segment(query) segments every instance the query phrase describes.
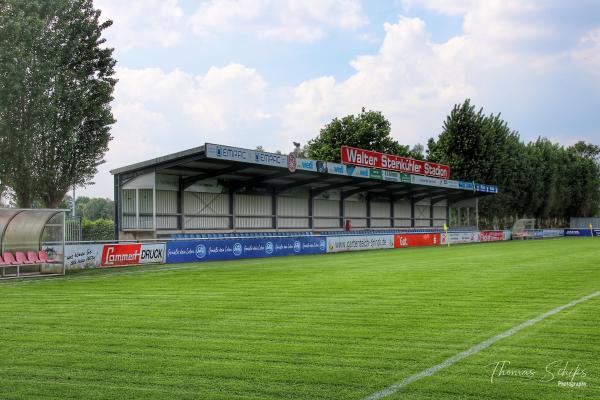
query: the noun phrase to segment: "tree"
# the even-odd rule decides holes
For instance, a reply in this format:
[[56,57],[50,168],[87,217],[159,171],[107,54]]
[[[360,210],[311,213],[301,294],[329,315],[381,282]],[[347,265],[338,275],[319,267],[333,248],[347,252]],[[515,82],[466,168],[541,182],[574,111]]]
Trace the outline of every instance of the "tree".
[[521,202],[520,196],[528,192],[523,190],[528,183],[519,173],[526,169],[525,164],[524,150],[517,133],[509,128],[507,123],[498,115],[485,115],[482,109],[476,110],[468,99],[461,104],[455,106],[444,122],[442,131],[437,140],[431,138],[428,143],[428,160],[449,165],[453,179],[481,182],[500,186],[500,193],[491,199],[484,199],[480,204],[480,214],[484,219],[511,215],[515,210],[517,204]]
[[500,222],[513,216],[534,217],[542,224],[566,224],[569,216],[593,216],[600,204],[600,167],[598,163],[600,152],[600,146],[580,142],[567,149],[542,137],[527,144],[522,143],[517,132],[511,130],[499,114],[485,116],[482,109],[477,111],[470,101],[466,101],[454,107],[444,123],[442,132],[436,140],[430,139],[428,145],[428,160],[451,165],[453,179],[470,180],[498,185],[500,190],[498,195],[483,198],[480,204],[480,215],[483,220]]
[[114,121],[110,107],[115,83],[113,49],[103,47],[102,33],[113,21],[99,22],[100,11],[93,8],[92,0],[37,0],[24,2],[19,0],[0,0],[0,179],[14,190],[20,207],[31,207],[35,198],[40,198],[46,207],[56,207],[70,187],[90,184],[107,149],[110,138],[110,126]]
[[[80,215],[87,220],[94,221],[102,219],[108,220],[112,220],[114,217],[114,204],[112,200],[105,198],[91,198],[83,205],[82,210]],[[76,200],[76,207],[80,203]]]
[[363,108],[359,115],[349,115],[340,119],[335,118],[321,130],[319,136],[308,142],[307,152],[308,158],[337,162],[341,160],[341,146],[344,145],[402,156],[409,155],[408,146],[401,145],[390,136],[390,123],[379,111],[367,111]]

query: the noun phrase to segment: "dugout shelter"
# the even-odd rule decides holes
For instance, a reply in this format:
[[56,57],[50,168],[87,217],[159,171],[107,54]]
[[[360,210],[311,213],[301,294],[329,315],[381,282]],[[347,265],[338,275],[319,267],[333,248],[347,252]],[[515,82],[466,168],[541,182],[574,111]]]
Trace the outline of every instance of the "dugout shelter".
[[65,270],[64,262],[65,226],[65,210],[57,209],[32,209],[0,208],[0,278],[23,277],[41,275],[64,274]]
[[309,159],[209,143],[202,146],[114,169],[115,235],[118,239],[136,240],[174,237],[178,234],[192,233],[255,232],[302,232],[342,231],[350,224],[353,229],[372,230],[432,228],[438,229],[444,226],[477,228],[477,198],[499,192],[496,186],[434,178]]

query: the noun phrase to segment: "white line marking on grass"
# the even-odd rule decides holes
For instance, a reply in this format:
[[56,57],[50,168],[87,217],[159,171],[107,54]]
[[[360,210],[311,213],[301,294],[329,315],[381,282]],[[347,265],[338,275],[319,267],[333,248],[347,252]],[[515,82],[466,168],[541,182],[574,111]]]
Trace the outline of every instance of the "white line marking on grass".
[[566,304],[555,308],[545,313],[524,322],[486,340],[464,351],[453,356],[430,368],[417,373],[391,385],[386,388],[367,397],[363,400],[378,400],[393,394],[408,385],[423,378],[431,376],[439,371],[456,363],[469,356],[477,353],[489,347],[500,340],[511,336],[528,327],[564,310],[591,299],[600,296],[600,291],[598,291]]

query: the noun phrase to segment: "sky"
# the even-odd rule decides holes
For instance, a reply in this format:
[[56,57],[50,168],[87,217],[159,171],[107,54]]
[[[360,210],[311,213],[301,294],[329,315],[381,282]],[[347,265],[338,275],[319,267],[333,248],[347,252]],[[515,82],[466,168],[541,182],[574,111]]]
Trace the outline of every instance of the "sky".
[[364,0],[94,0],[104,19],[112,19],[113,25],[105,31],[108,46],[115,48],[117,82],[112,109],[117,122],[113,125],[111,146],[92,184],[78,190],[78,195],[113,197],[113,179],[108,170],[208,143],[291,152],[293,141],[305,143],[333,118],[360,113],[362,108],[380,111],[390,120],[392,137],[407,145],[423,144],[440,134],[444,120],[453,107],[468,98],[486,113],[500,114],[525,142],[544,136],[567,146],[579,140],[600,144],[600,2],[595,0],[519,0]]

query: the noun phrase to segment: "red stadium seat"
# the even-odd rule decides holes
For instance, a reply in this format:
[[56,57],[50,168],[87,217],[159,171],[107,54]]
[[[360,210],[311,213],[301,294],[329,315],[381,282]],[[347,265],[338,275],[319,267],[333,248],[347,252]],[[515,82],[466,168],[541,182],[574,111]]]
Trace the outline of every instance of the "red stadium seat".
[[8,252],[4,252],[3,255],[3,257],[5,264],[10,265],[21,265],[22,263],[16,260],[14,255],[12,253]]
[[58,262],[51,260],[46,252],[42,250],[38,252],[38,258],[41,263],[48,264],[58,263]]
[[6,263],[2,257],[1,255],[0,258],[0,265],[11,265],[7,263]]
[[34,251],[28,251],[27,254],[27,260],[34,264],[42,264],[45,263],[41,261],[38,256],[38,253]]
[[29,261],[25,253],[21,252],[22,251],[18,251],[15,253],[16,261],[20,264],[34,264],[33,262]]

